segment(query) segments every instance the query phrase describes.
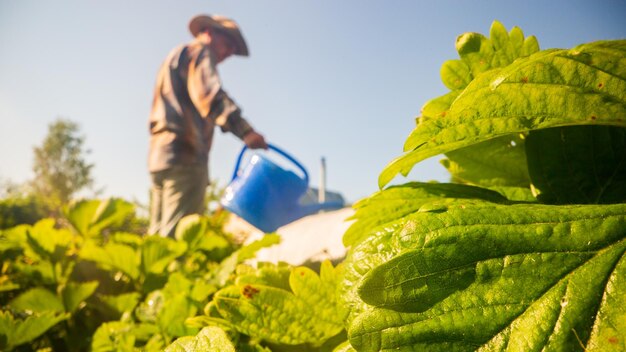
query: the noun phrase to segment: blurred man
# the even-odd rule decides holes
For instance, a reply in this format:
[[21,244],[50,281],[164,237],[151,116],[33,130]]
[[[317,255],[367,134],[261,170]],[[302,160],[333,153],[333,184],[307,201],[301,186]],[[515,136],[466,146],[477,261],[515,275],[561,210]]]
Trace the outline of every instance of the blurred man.
[[232,55],[248,56],[249,52],[245,41],[236,23],[232,20],[222,16],[198,15],[190,20],[189,29],[195,40],[172,50],[159,70],[149,122],[150,135],[149,168],[152,178],[149,234],[173,237],[177,223],[185,215],[204,212],[205,191],[209,181],[208,172],[208,159],[215,125],[219,126],[222,131],[232,133],[239,138],[250,148],[268,148],[264,137],[255,131],[241,115],[241,110],[222,88],[216,66]]

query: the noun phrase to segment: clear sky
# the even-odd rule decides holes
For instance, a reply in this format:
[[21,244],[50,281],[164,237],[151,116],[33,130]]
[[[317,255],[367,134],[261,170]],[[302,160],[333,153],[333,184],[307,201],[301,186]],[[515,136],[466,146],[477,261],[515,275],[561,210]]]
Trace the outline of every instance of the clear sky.
[[[446,92],[438,72],[444,60],[459,58],[453,46],[458,34],[471,31],[487,34],[494,18],[502,22],[507,29],[518,25],[526,35],[536,35],[542,48],[567,48],[593,40],[626,38],[626,0],[531,0],[519,1],[497,0],[454,1],[448,0],[250,0],[164,1],[146,0],[68,1],[0,0],[0,180],[18,182],[32,178],[33,147],[41,143],[49,123],[61,116],[78,122],[91,152],[86,159],[94,164],[95,185],[104,188],[104,194],[147,202],[150,183],[146,163],[148,144],[147,121],[157,69],[170,49],[191,39],[187,29],[188,20],[197,13],[224,14],[239,22],[252,56],[227,60],[219,68],[224,87],[241,106],[248,121],[271,142],[288,151],[308,168],[313,186],[319,185],[319,159],[327,158],[327,188],[341,192],[348,201],[355,201],[377,190],[377,177],[387,163],[399,155],[423,103]],[[229,180],[241,143],[231,135],[217,133],[210,160],[211,176],[223,184]],[[447,173],[434,157],[416,166],[408,179],[448,181]]]

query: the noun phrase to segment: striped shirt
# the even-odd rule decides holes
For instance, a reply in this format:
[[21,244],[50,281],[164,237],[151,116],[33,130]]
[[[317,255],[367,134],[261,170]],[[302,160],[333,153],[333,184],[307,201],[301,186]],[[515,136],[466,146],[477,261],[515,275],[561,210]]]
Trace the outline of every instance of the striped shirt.
[[175,165],[195,165],[208,166],[208,157],[212,142],[215,124],[223,131],[232,133],[240,138],[253,129],[241,115],[241,110],[222,88],[216,66],[216,58],[207,45],[195,40],[188,44],[180,46],[171,51],[159,71],[149,120],[150,144],[148,165],[150,173],[167,169]]

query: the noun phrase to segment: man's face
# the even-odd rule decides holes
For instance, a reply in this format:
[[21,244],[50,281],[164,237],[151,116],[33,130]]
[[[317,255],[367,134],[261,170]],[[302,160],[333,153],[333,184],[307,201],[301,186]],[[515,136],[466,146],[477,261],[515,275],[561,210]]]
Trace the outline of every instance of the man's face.
[[234,54],[235,50],[236,50],[235,45],[230,38],[225,34],[219,31],[214,31],[214,29],[211,33],[211,45],[217,57],[218,63],[223,61],[230,56]]

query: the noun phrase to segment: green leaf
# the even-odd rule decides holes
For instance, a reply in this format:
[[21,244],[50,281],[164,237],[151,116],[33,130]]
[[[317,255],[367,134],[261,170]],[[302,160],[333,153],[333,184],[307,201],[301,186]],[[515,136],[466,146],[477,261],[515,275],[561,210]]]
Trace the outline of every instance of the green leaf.
[[250,266],[243,270],[244,265],[239,266],[237,269],[237,275],[236,284],[240,286],[244,286],[248,284],[254,284],[274,287],[283,289],[287,291],[291,291],[289,280],[292,271],[292,267],[288,264],[280,261],[278,264],[259,262],[256,270]]
[[215,270],[215,275],[213,281],[214,284],[220,287],[224,286],[229,279],[239,263],[238,254],[240,252],[236,251],[222,261],[219,265]]
[[616,265],[612,275],[606,283],[605,292],[601,302],[589,340],[587,342],[587,351],[620,351],[626,349],[626,337],[624,332],[626,331],[626,304],[624,304],[624,297],[626,297],[626,262],[622,256],[622,260]]
[[234,252],[220,263],[220,265],[216,271],[214,282],[219,286],[224,286],[227,281],[238,265],[246,260],[253,258],[260,249],[268,247],[280,243],[280,236],[277,234],[266,234],[260,239],[242,247],[238,250]]
[[102,230],[108,227],[115,226],[120,226],[127,217],[133,213],[134,207],[132,204],[121,199],[111,198],[104,200],[86,200],[80,201],[71,205],[66,212],[66,216],[68,220],[76,230],[80,234],[84,236],[98,236]]
[[501,194],[505,197],[512,202],[531,202],[533,203],[537,201],[530,188],[526,187],[521,187],[499,186],[492,186],[487,188]]
[[70,205],[66,213],[66,218],[78,233],[84,236],[87,236],[89,232],[89,226],[93,217],[97,209],[100,204],[100,200],[83,200]]
[[139,248],[143,242],[144,238],[141,235],[133,233],[116,232],[109,236],[109,241],[129,246],[135,249]]
[[59,322],[68,318],[70,314],[61,314],[50,311],[43,312],[42,314],[29,316],[25,319],[16,319],[7,311],[0,311],[0,349],[5,350],[10,350],[19,345],[30,342],[37,338]]
[[272,343],[277,343],[293,345],[305,343],[313,343],[320,345],[343,330],[343,322],[346,312],[342,304],[339,300],[336,291],[340,276],[337,269],[333,268],[329,262],[323,262],[320,277],[310,269],[303,267],[294,268],[289,276],[290,291],[280,288],[251,283],[248,279],[245,284],[239,284],[222,289],[214,297],[214,301],[220,314],[234,325],[237,330],[245,334],[258,337]]
[[121,317],[124,313],[128,312],[132,312],[137,305],[141,297],[140,293],[136,292],[132,292],[128,293],[112,296],[114,295],[99,295],[97,296],[103,307],[108,310],[112,311],[116,318]]
[[122,351],[135,352],[135,341],[147,341],[151,336],[159,333],[159,329],[155,325],[145,324],[134,324],[130,322],[115,321],[113,322],[106,322],[99,326],[93,336],[91,347],[91,351],[96,352]]
[[45,219],[39,221],[31,227],[27,228],[26,235],[27,250],[25,251],[26,256],[37,259],[54,263],[60,262],[66,257],[67,253],[71,246],[73,241],[73,237],[71,233],[64,229],[56,229],[54,219]]
[[101,202],[91,220],[89,228],[90,234],[95,235],[97,234],[105,228],[113,226],[121,226],[126,218],[134,212],[134,205],[122,199],[110,198]]
[[504,204],[508,200],[497,192],[473,186],[457,184],[437,183],[424,183],[414,182],[402,185],[390,187],[358,202],[354,205],[355,213],[352,218],[357,219],[344,234],[343,241],[345,247],[355,245],[378,228],[383,227],[389,223],[420,210],[426,211],[428,206],[435,204],[444,205],[458,199],[477,199]]
[[527,141],[528,164],[534,187],[539,194],[537,198],[543,203],[554,204],[580,204],[615,203],[626,202],[626,128],[603,126],[573,126],[554,128],[530,132]]
[[441,118],[445,116],[451,105],[461,92],[461,90],[456,90],[437,98],[433,99],[429,101],[423,106],[421,110],[422,116],[416,120],[418,123],[422,123],[430,118]]
[[167,266],[178,257],[184,254],[187,248],[187,243],[180,241],[176,241],[172,239],[158,236],[151,236],[146,238],[141,248],[141,269],[143,273],[147,273],[162,274]]
[[[442,65],[440,73],[442,78],[443,83],[450,89],[454,91],[465,88],[471,81],[473,77],[472,73],[468,65],[464,61],[460,60],[448,60]],[[445,110],[447,110],[450,104],[448,104]],[[449,95],[445,95],[445,97]]]
[[20,285],[9,281],[5,281],[5,282],[0,283],[0,292],[5,292],[15,290],[20,288]]
[[58,285],[57,278],[55,274],[54,265],[48,261],[41,261],[35,264],[27,263],[13,262],[16,270],[19,274],[19,275],[39,283],[42,285]]
[[428,101],[421,109],[422,115],[419,121],[420,123],[430,118],[444,118],[453,102],[476,76],[490,69],[507,66],[519,57],[526,57],[540,50],[536,38],[533,36],[526,38],[526,45],[523,33],[518,27],[514,27],[508,35],[505,28],[499,21],[494,21],[490,30],[491,40],[478,33],[468,33],[458,36],[456,46],[462,60],[447,60],[442,66],[440,72],[443,83],[452,91],[442,96]]
[[143,322],[156,323],[159,327],[161,331],[170,337],[175,336],[193,335],[199,330],[186,326],[184,321],[189,317],[193,316],[198,312],[198,307],[192,300],[190,296],[192,288],[192,282],[179,272],[174,272],[169,276],[168,281],[163,289],[151,292],[144,301],[138,307],[135,312],[136,316]]
[[356,352],[356,350],[350,345],[349,341],[347,341],[337,346],[333,351],[334,352]]
[[349,321],[350,342],[358,351],[401,350],[463,351],[486,350],[579,350],[583,348],[600,350],[623,349],[626,345],[622,328],[626,304],[626,281],[623,276],[626,269],[626,204],[550,206],[535,204],[504,205],[484,203],[466,206],[452,206],[443,212],[418,212],[404,218],[405,224],[402,231],[393,231],[365,240],[356,247],[347,262],[346,295],[353,309]]
[[181,219],[176,228],[175,235],[175,240],[186,242],[190,250],[195,248],[202,238],[207,235],[209,225],[206,217],[197,214],[193,214],[184,217]]
[[609,125],[626,127],[626,40],[611,41],[602,41],[581,45],[570,50],[545,50],[515,61],[505,68],[491,70],[476,77],[455,100],[443,118],[427,119],[418,124],[405,143],[406,154],[392,161],[379,176],[380,188],[389,183],[399,172],[406,176],[415,163],[438,154],[445,153],[505,135],[552,127],[571,125]]
[[198,310],[194,303],[190,299],[186,293],[182,293],[167,299],[162,309],[159,313],[157,320],[158,324],[162,331],[171,336],[180,337],[178,336],[192,335],[197,333],[198,329],[186,326],[184,321],[189,317],[195,316]]
[[149,293],[143,302],[138,305],[135,311],[135,314],[139,320],[139,321],[147,323],[156,323],[159,314],[163,308],[166,298],[161,290],[157,290]]
[[167,282],[162,290],[165,295],[172,297],[182,293],[183,294],[188,294],[191,290],[192,286],[192,282],[187,278],[180,272],[173,272],[168,278]]
[[218,288],[214,285],[210,283],[203,279],[196,279],[189,295],[191,299],[197,302],[205,302],[208,297],[212,294],[216,292]]
[[26,242],[27,234],[30,227],[29,225],[20,225],[18,226],[4,230],[0,230],[0,254],[4,255],[8,252],[14,251],[21,252],[23,251],[22,245]]
[[508,135],[483,142],[467,147],[446,153],[447,159],[440,161],[450,173],[455,180],[485,187],[498,186],[523,187],[529,187],[530,183],[526,159],[524,140],[515,135]]
[[118,270],[129,276],[132,280],[137,280],[140,274],[139,267],[139,255],[132,247],[125,245],[109,242],[103,247],[98,246],[94,241],[86,241],[79,253],[79,257],[84,260],[93,261],[105,270]]
[[206,252],[211,260],[217,261],[221,261],[226,255],[232,254],[233,250],[232,245],[227,239],[220,235],[215,233],[210,233],[207,235],[202,237],[196,247],[196,249]]
[[173,352],[204,351],[227,352],[235,352],[236,350],[233,344],[226,333],[218,327],[205,327],[195,336],[182,337],[176,340],[164,350],[167,352]]
[[244,246],[238,250],[239,254],[238,255],[239,261],[240,263],[248,259],[253,258],[260,249],[272,246],[280,243],[280,236],[277,234],[265,234],[261,239]]
[[9,306],[13,309],[19,311],[39,313],[50,312],[58,313],[65,312],[65,308],[60,298],[54,293],[44,288],[33,288],[21,294],[9,302]]
[[457,38],[456,43],[456,48],[462,60],[468,65],[473,76],[476,76],[489,69],[495,49],[490,40],[481,34],[479,33],[464,33]]
[[83,302],[93,294],[97,288],[99,283],[96,281],[82,283],[68,282],[61,290],[61,296],[65,307],[65,311],[72,312],[79,308],[80,304]]

